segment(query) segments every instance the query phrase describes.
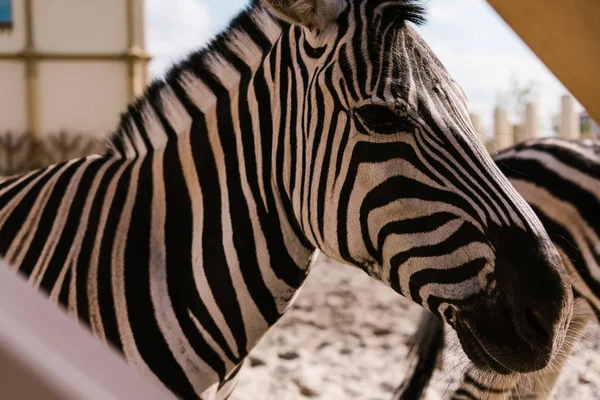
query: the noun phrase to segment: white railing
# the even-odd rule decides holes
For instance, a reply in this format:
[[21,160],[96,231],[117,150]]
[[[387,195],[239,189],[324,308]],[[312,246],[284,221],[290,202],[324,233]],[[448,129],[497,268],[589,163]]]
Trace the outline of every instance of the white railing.
[[128,365],[118,353],[93,337],[91,333],[53,304],[42,294],[33,289],[4,262],[0,261],[0,398],[14,400],[42,399],[47,400],[95,400],[132,399],[165,400],[174,398],[172,394],[148,377],[144,377]]

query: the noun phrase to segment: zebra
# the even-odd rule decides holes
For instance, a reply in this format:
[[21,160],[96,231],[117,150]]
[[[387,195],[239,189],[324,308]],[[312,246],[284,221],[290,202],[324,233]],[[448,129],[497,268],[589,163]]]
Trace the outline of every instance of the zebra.
[[[452,400],[515,399],[545,399],[550,395],[564,365],[587,324],[591,321],[600,322],[600,229],[600,220],[597,215],[600,205],[600,142],[596,140],[575,141],[557,138],[541,138],[527,141],[498,153],[494,158],[499,167],[539,216],[567,266],[575,301],[573,316],[569,324],[567,339],[556,359],[543,371],[530,374],[499,375],[472,367],[464,373],[461,384],[452,396]],[[416,346],[413,353],[422,359],[415,363],[415,375],[399,389],[396,398],[400,399],[419,398],[435,367],[437,357],[444,344],[442,322],[430,314],[425,316],[413,340]]]
[[[409,0],[256,0],[208,45],[173,67],[164,79],[155,82],[123,115],[105,154],[78,158],[0,182],[0,253],[33,287],[45,292],[102,340],[119,350],[130,364],[183,399],[225,399],[233,392],[244,358],[265,332],[284,314],[305,280],[317,249],[333,259],[357,267],[454,325],[472,358],[484,348],[495,356],[476,360],[500,372],[508,368],[525,372],[543,369],[563,343],[573,304],[565,268],[536,215],[498,170],[473,131],[465,95],[412,26],[425,20],[421,5]],[[522,261],[536,271],[535,281],[519,274]],[[520,260],[505,259],[502,248],[521,253]],[[501,355],[493,349],[514,348],[514,353]]]

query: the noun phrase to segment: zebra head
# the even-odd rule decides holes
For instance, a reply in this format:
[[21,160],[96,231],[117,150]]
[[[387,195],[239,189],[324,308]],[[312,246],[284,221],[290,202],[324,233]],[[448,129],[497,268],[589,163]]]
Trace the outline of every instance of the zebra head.
[[294,90],[281,90],[281,101],[294,111],[280,118],[293,135],[281,150],[296,160],[281,164],[282,195],[291,205],[294,217],[308,242],[336,260],[355,265],[450,323],[457,331],[465,351],[478,366],[502,373],[533,371],[545,367],[562,344],[570,314],[572,298],[563,264],[537,217],[494,164],[483,145],[477,139],[470,119],[465,95],[409,22],[422,22],[422,8],[409,0],[264,0],[271,11],[287,22],[282,39],[289,41],[290,64],[284,71],[292,75],[283,77]]

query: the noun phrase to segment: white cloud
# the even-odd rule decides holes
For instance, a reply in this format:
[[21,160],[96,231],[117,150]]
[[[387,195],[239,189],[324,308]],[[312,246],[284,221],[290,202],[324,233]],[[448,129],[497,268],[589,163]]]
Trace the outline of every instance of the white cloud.
[[154,77],[161,76],[175,62],[190,52],[199,48],[209,39],[213,28],[210,8],[201,0],[146,0],[147,39],[148,49],[154,57],[150,67]]

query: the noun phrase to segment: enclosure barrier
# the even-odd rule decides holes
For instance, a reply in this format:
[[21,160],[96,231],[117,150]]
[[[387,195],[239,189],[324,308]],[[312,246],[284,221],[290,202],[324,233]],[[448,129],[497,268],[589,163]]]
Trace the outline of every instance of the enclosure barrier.
[[0,398],[14,400],[117,400],[131,400],[135,399],[156,400],[174,399],[172,395],[163,387],[131,368],[118,353],[93,337],[91,333],[46,298],[43,294],[35,291],[4,262],[0,260]]

